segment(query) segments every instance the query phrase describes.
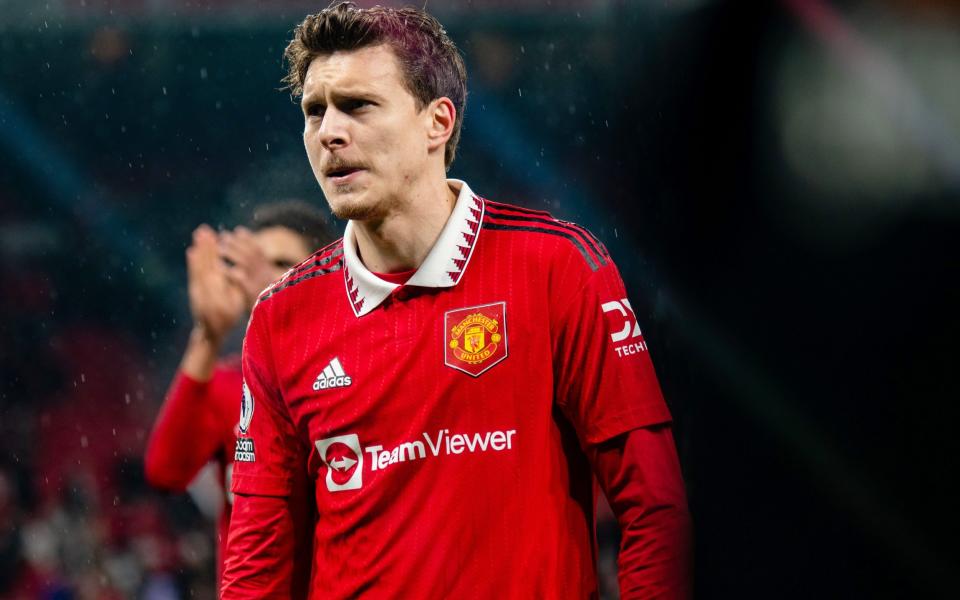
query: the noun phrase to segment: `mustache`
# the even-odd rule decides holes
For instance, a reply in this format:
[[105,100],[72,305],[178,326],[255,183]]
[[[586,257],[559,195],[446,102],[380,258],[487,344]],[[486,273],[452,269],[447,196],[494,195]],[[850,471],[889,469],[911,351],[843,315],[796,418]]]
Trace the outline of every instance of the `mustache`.
[[322,166],[322,172],[328,175],[333,172],[349,169],[366,169],[367,167],[364,163],[335,156],[330,156]]

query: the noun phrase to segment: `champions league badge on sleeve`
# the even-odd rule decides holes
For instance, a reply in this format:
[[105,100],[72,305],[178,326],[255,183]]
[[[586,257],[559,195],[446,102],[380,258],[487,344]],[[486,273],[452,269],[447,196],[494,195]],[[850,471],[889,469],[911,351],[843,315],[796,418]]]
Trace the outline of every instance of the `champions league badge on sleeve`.
[[506,302],[498,302],[489,304],[453,310],[445,313],[445,365],[473,376],[477,377],[507,357]]

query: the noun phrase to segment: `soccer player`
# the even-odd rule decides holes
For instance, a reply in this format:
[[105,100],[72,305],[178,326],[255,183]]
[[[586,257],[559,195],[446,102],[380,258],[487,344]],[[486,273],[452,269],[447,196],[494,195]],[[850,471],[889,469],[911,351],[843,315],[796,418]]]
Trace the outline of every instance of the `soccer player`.
[[223,598],[286,598],[299,583],[290,567],[292,537],[307,526],[288,508],[305,472],[315,483],[314,559],[309,588],[310,598],[596,598],[595,475],[607,496],[621,526],[620,582],[623,598],[683,598],[689,595],[689,516],[667,410],[637,321],[617,270],[604,246],[585,229],[541,212],[483,199],[464,182],[446,178],[459,138],[466,95],[464,63],[438,21],[420,10],[335,4],[301,22],[286,50],[289,86],[301,99],[307,157],[334,214],[349,221],[342,239],[312,255],[260,295],[248,325],[243,352],[244,393],[233,483],[235,497],[222,590]]
[[[186,250],[189,300],[194,325],[178,371],[173,379],[151,435],[145,455],[145,475],[152,486],[182,493],[208,461],[216,461],[222,490],[228,490],[233,464],[237,419],[237,403],[242,393],[242,380],[238,355],[221,357],[225,340],[232,329],[249,311],[258,294],[287,270],[330,241],[322,212],[302,202],[288,201],[263,205],[255,211],[250,229],[239,227],[219,234],[205,224],[194,230],[192,243]],[[233,497],[227,492],[218,525],[218,558],[222,558]],[[218,560],[218,582],[223,562]]]

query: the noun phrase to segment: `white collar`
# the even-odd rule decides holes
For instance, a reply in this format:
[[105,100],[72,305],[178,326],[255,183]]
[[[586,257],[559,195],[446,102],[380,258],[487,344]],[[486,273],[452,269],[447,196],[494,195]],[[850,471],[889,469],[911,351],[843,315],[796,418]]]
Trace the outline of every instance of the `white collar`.
[[[453,287],[459,282],[472,255],[480,229],[484,211],[484,203],[472,191],[464,181],[448,178],[447,183],[455,190],[459,187],[459,193],[455,206],[438,239],[420,266],[405,285],[439,288]],[[378,306],[396,289],[402,286],[381,279],[364,266],[357,253],[357,244],[353,221],[348,221],[343,237],[344,279],[347,294],[357,318],[366,315]]]

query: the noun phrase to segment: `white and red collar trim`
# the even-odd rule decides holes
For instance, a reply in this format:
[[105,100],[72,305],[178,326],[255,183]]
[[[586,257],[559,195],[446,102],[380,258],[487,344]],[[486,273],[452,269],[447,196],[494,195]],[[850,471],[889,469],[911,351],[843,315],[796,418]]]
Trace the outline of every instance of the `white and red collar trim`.
[[[479,233],[484,211],[484,202],[475,195],[466,183],[460,180],[448,179],[448,183],[454,191],[459,187],[458,199],[437,241],[427,255],[424,261],[405,285],[438,288],[453,287],[459,282],[471,258]],[[348,221],[343,238],[344,278],[347,295],[357,317],[366,315],[378,306],[396,289],[401,286],[381,279],[364,266],[357,253],[357,246],[353,221]]]

